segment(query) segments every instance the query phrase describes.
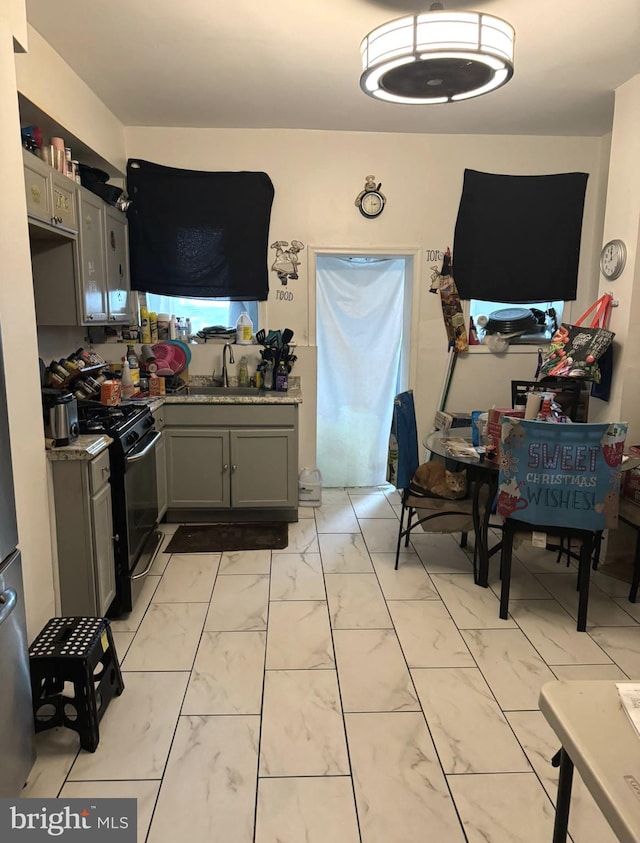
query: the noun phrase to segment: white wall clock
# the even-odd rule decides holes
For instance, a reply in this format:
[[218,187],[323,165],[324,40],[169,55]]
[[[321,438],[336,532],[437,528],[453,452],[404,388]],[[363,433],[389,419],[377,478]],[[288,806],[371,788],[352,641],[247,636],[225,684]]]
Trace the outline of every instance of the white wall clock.
[[370,175],[366,177],[364,190],[358,196],[355,201],[355,205],[359,209],[361,214],[367,218],[374,218],[380,215],[384,208],[386,201],[386,197],[380,192],[381,183],[376,185],[374,176]]
[[626,247],[624,242],[619,239],[613,239],[603,246],[600,257],[600,270],[606,279],[612,281],[616,279],[621,275],[626,263]]

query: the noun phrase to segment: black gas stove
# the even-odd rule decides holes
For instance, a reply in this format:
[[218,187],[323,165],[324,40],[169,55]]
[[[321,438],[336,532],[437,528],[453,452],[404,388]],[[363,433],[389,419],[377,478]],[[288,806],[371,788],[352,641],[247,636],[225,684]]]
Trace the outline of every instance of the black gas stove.
[[97,402],[80,400],[78,404],[78,421],[81,434],[104,434],[113,440],[109,447],[111,496],[113,517],[114,557],[116,572],[116,597],[108,613],[113,618],[132,610],[138,592],[150,568],[163,536],[156,528],[158,514],[155,447],[162,434],[154,429],[154,420],[148,405],[122,404],[115,406],[106,406]]
[[95,434],[102,433],[111,437],[117,445],[117,449],[122,453],[127,453],[136,447],[154,425],[153,417],[147,405],[122,404],[111,406],[106,406],[97,402],[79,400],[78,405],[78,419],[80,434]]

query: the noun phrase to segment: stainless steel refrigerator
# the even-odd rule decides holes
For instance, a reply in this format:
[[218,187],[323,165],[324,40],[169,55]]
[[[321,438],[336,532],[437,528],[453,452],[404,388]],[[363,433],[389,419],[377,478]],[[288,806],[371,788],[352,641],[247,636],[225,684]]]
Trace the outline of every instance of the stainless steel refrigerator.
[[35,759],[33,721],[25,611],[20,552],[17,548],[18,541],[4,371],[0,335],[0,760],[0,797],[12,797],[19,796]]

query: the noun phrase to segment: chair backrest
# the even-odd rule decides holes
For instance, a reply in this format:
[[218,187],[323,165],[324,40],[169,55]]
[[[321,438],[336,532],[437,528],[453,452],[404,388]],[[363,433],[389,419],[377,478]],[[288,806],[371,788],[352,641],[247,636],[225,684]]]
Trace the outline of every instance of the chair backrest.
[[503,417],[497,510],[502,516],[536,525],[597,531],[617,526],[621,461],[627,429],[626,423],[579,424],[558,424]]
[[417,430],[413,392],[411,390],[398,394],[394,399],[387,467],[387,481],[391,483],[398,489],[408,488],[411,480],[419,464],[418,451]]
[[580,394],[584,384],[582,380],[578,379],[547,377],[539,381],[517,380],[511,380],[511,398],[513,408],[519,403],[525,404],[526,396],[529,392],[555,392],[555,399],[565,415],[573,421],[577,421],[580,402]]

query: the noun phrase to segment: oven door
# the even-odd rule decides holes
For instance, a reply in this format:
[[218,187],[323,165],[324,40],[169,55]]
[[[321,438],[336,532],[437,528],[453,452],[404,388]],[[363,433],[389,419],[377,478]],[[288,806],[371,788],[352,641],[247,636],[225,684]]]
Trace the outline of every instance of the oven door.
[[128,564],[130,575],[133,575],[146,541],[155,526],[158,516],[157,486],[156,479],[156,445],[163,433],[151,429],[136,446],[125,455],[124,488],[126,505]]

